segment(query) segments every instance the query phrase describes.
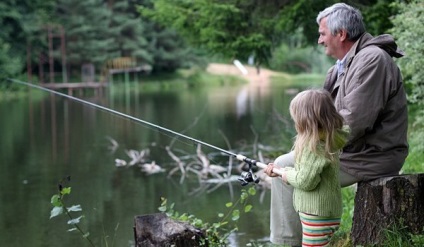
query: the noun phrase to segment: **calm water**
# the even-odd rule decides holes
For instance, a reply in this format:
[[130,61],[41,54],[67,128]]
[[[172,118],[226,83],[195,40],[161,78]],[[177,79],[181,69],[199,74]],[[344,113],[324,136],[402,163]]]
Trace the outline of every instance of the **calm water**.
[[[177,156],[191,157],[196,154],[196,144],[180,138],[176,140],[170,135],[106,112],[59,96],[54,97],[44,92],[44,98],[36,99],[31,95],[24,99],[0,101],[0,200],[0,246],[66,246],[90,246],[75,232],[67,232],[66,216],[49,219],[51,207],[50,198],[57,190],[57,183],[63,177],[70,174],[72,191],[66,202],[69,206],[79,204],[85,217],[80,227],[90,232],[90,237],[97,246],[132,246],[134,242],[133,232],[134,216],[159,212],[160,196],[175,204],[175,211],[189,213],[208,222],[218,222],[217,213],[226,213],[225,203],[237,200],[243,187],[237,182],[223,184],[216,189],[199,182],[196,175],[192,173],[182,181],[180,171],[168,178],[168,173],[176,166],[164,148],[171,144],[171,149]],[[110,97],[84,99],[185,134],[224,149],[243,153],[252,158],[258,159],[257,150],[261,150],[265,158],[273,158],[277,154],[288,150],[294,133],[287,110],[292,94],[288,94],[286,88],[276,85],[246,84],[238,86],[225,86],[213,88],[169,88],[147,93],[141,88],[139,94],[131,90],[130,97],[123,94]],[[231,246],[244,246],[250,241],[267,241],[269,234],[269,190],[258,187],[258,194],[250,199],[254,211],[242,216],[238,224],[239,232],[231,236]],[[139,166],[125,167],[115,167],[115,159],[131,160],[125,151],[150,149],[146,162],[156,161],[166,172],[149,175],[141,171]],[[209,155],[212,164],[228,167],[228,157],[216,155],[217,151],[203,146],[202,151]],[[114,152],[110,151],[110,138],[114,139],[119,145]],[[233,170],[232,174],[238,176],[240,171]],[[266,150],[273,150],[272,154]]]

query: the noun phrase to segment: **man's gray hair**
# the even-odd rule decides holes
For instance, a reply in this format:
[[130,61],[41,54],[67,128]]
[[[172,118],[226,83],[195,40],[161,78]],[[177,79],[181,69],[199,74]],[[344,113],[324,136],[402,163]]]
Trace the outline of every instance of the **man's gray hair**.
[[316,20],[319,26],[321,20],[327,16],[327,25],[332,35],[336,35],[340,30],[346,30],[348,40],[352,41],[356,41],[365,31],[365,27],[362,16],[361,12],[357,9],[351,6],[344,3],[337,3],[325,9],[319,13]]

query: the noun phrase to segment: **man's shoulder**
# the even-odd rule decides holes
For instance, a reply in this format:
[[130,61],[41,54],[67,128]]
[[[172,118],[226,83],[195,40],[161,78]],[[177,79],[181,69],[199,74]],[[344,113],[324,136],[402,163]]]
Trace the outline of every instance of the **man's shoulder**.
[[382,62],[387,63],[385,62],[392,61],[391,57],[386,51],[375,45],[370,45],[361,49],[353,58],[352,63],[362,64],[367,64],[369,65],[373,63],[371,62],[378,62],[376,63]]
[[398,47],[392,36],[388,34],[385,34],[374,37],[368,35],[368,36],[364,35],[363,40],[358,41],[356,51],[357,55],[367,55],[371,54],[375,56],[392,57],[400,57],[404,56],[404,52],[400,49]]
[[376,57],[383,57],[389,54],[383,50],[383,49],[376,45],[369,45],[364,47],[355,55],[358,57],[364,58],[365,57],[371,57],[369,56]]

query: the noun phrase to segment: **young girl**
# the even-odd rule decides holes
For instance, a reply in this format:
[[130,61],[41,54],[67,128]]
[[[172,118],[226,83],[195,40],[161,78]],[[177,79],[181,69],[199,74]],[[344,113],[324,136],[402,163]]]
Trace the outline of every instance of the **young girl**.
[[[284,182],[294,187],[293,198],[293,206],[300,216],[302,227],[302,246],[327,246],[332,235],[339,228],[342,211],[342,203],[339,179],[339,152],[344,145],[348,134],[347,130],[343,126],[343,119],[336,110],[331,97],[327,91],[321,90],[307,90],[298,94],[292,101],[290,105],[290,114],[294,121],[297,134],[293,147],[295,158],[295,167],[285,167],[281,176]],[[274,164],[270,163],[265,170],[268,175],[274,177],[279,175],[272,172]]]

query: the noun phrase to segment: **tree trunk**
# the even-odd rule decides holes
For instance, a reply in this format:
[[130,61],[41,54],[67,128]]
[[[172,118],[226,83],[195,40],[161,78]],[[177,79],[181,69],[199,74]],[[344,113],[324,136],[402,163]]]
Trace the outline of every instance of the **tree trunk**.
[[424,174],[414,174],[410,175],[405,175],[383,178],[366,182],[359,182],[356,194],[352,228],[351,235],[354,246],[359,245],[364,245],[381,244],[384,240],[385,235],[384,230],[400,230],[414,234],[420,234],[424,233]]
[[194,227],[187,223],[174,220],[169,218],[163,213],[137,216],[134,219],[135,224],[134,231],[136,247],[148,247],[161,246],[166,247],[170,246],[177,247],[208,246],[206,241],[204,232],[201,230]]

